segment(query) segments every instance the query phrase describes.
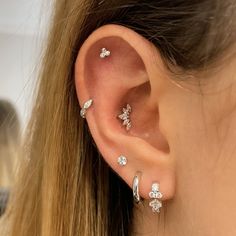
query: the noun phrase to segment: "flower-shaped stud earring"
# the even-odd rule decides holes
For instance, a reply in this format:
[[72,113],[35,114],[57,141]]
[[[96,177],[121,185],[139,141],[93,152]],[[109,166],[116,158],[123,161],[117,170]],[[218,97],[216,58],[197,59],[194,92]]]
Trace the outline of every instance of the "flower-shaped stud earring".
[[101,49],[100,58],[102,58],[103,59],[110,56],[111,54],[111,52],[105,48],[103,48]]
[[125,166],[127,163],[127,159],[124,155],[120,155],[122,156],[119,156],[117,161],[120,166]]

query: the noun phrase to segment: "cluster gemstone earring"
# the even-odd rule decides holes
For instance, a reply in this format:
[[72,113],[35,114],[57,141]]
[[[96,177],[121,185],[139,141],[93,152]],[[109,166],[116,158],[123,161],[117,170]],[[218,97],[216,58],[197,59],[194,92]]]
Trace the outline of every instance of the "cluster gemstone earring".
[[153,183],[151,188],[151,192],[149,193],[149,197],[152,199],[149,204],[149,205],[152,209],[153,212],[157,212],[158,214],[160,211],[161,206],[162,208],[162,202],[158,199],[161,199],[163,196],[161,192],[159,190],[159,183]]

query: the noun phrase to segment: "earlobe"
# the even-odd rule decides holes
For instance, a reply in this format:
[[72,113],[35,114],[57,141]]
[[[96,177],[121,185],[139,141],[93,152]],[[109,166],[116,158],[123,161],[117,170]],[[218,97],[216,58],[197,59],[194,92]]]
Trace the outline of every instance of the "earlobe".
[[[154,54],[153,49],[149,42],[131,30],[120,26],[110,25],[101,28],[94,32],[86,41],[79,52],[75,67],[75,80],[78,98],[82,108],[81,112],[81,116],[87,120],[90,130],[99,150],[108,164],[124,179],[132,189],[133,179],[137,172],[142,172],[142,180],[139,184],[140,195],[144,198],[150,199],[150,192],[155,192],[152,184],[160,184],[160,190],[163,195],[163,200],[173,198],[175,182],[173,160],[170,158],[168,142],[164,136],[160,131],[159,122],[159,115],[157,95],[155,97],[157,83],[153,80],[154,78],[158,80],[156,72],[153,68]],[[154,197],[152,203],[152,208],[158,210],[160,206],[158,198]]]

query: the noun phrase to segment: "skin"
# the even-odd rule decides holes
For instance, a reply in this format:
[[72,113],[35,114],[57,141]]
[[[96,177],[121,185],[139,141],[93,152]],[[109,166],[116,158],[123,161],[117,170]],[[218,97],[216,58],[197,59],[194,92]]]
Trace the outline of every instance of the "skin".
[[[115,25],[109,25],[100,28],[91,34],[82,47],[78,55],[75,67],[75,80],[79,102],[81,106],[90,98],[94,98],[94,103],[87,113],[87,121],[93,137],[105,160],[126,182],[131,188],[134,175],[138,171],[142,171],[142,178],[140,184],[140,194],[144,199],[143,203],[136,206],[134,214],[134,230],[133,235],[184,236],[229,236],[236,235],[236,227],[235,223],[236,213],[236,190],[235,186],[236,170],[236,109],[235,61],[232,56],[225,64],[223,58],[214,69],[200,72],[194,72],[189,79],[183,74],[183,80],[176,80],[175,76],[168,70],[158,50],[148,41],[133,31],[124,27]],[[149,193],[153,182],[160,182],[160,190],[163,194],[163,207],[160,214],[153,214],[149,205]],[[128,102],[132,107],[132,129],[127,132],[117,117]],[[124,167],[117,165],[117,157],[122,154],[128,158],[128,164]],[[104,59],[99,58],[100,51],[104,46],[111,51],[111,56]]]

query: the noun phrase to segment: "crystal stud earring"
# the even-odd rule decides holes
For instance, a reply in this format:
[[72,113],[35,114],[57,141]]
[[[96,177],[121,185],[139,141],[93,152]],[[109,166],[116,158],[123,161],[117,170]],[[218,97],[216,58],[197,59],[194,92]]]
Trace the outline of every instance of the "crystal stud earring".
[[82,118],[86,118],[86,114],[88,109],[92,106],[93,102],[92,98],[91,100],[90,98],[89,100],[85,102],[80,112],[80,115]]
[[160,211],[161,206],[162,208],[162,202],[158,199],[161,199],[163,196],[161,192],[159,190],[159,183],[153,183],[152,185],[152,189],[150,193],[149,192],[149,197],[152,199],[154,199],[150,201],[149,206],[153,209],[151,210],[155,213],[159,213]]
[[125,166],[127,163],[127,158],[125,156],[121,155],[122,156],[119,156],[117,161],[120,166]]
[[111,54],[111,52],[105,48],[103,48],[101,49],[100,58],[102,58],[103,59],[110,56]]
[[128,103],[125,109],[124,107],[122,110],[124,112],[117,117],[121,120],[122,120],[123,124],[123,126],[126,126],[126,129],[127,131],[131,129],[132,125],[130,119],[130,114],[132,110],[131,106]]

